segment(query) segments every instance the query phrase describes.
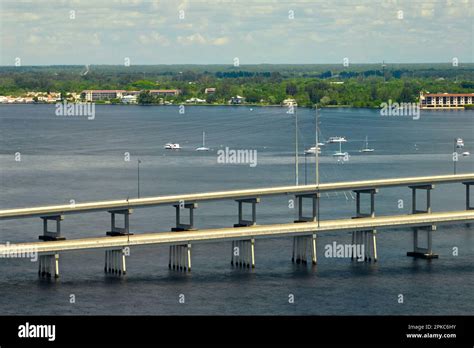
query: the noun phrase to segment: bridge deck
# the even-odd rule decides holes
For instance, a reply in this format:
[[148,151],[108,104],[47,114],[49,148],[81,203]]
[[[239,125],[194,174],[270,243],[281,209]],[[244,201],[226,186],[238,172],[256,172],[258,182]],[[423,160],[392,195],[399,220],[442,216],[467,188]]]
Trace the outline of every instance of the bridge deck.
[[377,188],[430,184],[441,184],[474,181],[474,173],[465,174],[402,178],[358,181],[330,183],[325,183],[318,185],[284,186],[268,188],[263,188],[188,194],[183,194],[121,200],[102,201],[83,203],[46,206],[0,210],[0,220],[5,219],[23,218],[28,217],[79,213],[88,212],[126,209],[142,207],[149,207],[163,205],[177,204],[181,201],[188,203],[194,202],[207,201],[230,199],[240,199],[275,195],[294,194],[309,194],[317,192],[343,191],[350,190],[359,190]]
[[459,211],[390,216],[383,216],[372,218],[342,219],[320,221],[319,228],[317,222],[294,223],[267,225],[259,225],[248,227],[213,229],[178,232],[163,232],[149,233],[126,236],[86,238],[71,240],[12,244],[8,246],[0,245],[0,254],[17,250],[33,249],[39,252],[52,252],[88,249],[109,248],[138,245],[159,244],[166,245],[225,240],[239,240],[262,237],[274,237],[303,235],[318,232],[366,230],[382,228],[394,228],[411,227],[450,222],[454,223],[474,221],[474,211]]

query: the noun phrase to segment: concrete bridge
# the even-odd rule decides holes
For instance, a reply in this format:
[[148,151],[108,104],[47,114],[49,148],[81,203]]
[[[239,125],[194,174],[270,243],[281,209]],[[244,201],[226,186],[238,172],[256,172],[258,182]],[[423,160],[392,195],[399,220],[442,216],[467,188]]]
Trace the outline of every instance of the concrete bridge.
[[[425,258],[438,258],[432,249],[432,233],[438,224],[468,222],[474,220],[474,211],[470,204],[470,186],[474,184],[474,173],[466,174],[328,183],[318,185],[290,186],[176,195],[74,204],[0,210],[0,220],[33,217],[41,217],[43,224],[43,233],[39,238],[46,242],[21,243],[13,245],[0,245],[0,256],[32,249],[39,254],[39,275],[44,276],[59,275],[59,252],[89,249],[106,249],[104,271],[120,275],[126,273],[126,263],[125,250],[131,246],[151,244],[169,245],[169,268],[178,270],[191,271],[191,244],[227,240],[232,242],[231,263],[238,267],[255,267],[255,238],[293,237],[292,261],[298,263],[307,263],[308,248],[311,255],[311,263],[317,264],[316,243],[317,234],[332,231],[352,231],[352,246],[363,245],[364,261],[377,261],[376,229],[409,227],[413,229],[413,250],[406,255]],[[65,215],[91,212],[107,211],[111,218],[111,228],[106,236],[68,240],[61,234],[61,224]],[[238,205],[238,222],[231,228],[195,230],[193,215],[199,203],[213,200],[235,200]],[[176,214],[176,225],[171,232],[158,232],[133,235],[129,230],[129,220],[134,208],[150,207],[160,205],[174,206]],[[262,197],[272,195],[294,195],[298,203],[298,219],[292,223],[271,225],[256,225],[256,207]],[[406,186],[412,190],[412,215],[375,216],[375,195],[380,188]],[[355,215],[351,219],[319,220],[320,193],[325,192],[353,190],[356,195]],[[434,213],[431,209],[431,190],[435,189],[435,184],[449,184],[462,183],[465,187],[466,194],[465,198],[466,210]],[[426,196],[426,207],[420,210],[417,204],[417,191],[423,191]],[[369,197],[369,211],[361,212],[361,196],[365,194]],[[244,219],[243,212],[243,204],[251,204],[252,212],[250,219]],[[310,200],[311,212],[309,216],[303,216],[303,205],[306,200]],[[426,247],[419,247],[419,234],[426,231],[427,243]],[[117,228],[115,218],[118,214],[124,216],[124,225]],[[189,213],[189,222],[181,221],[182,213],[186,209]],[[52,232],[48,228],[48,222],[54,222],[57,228]]]

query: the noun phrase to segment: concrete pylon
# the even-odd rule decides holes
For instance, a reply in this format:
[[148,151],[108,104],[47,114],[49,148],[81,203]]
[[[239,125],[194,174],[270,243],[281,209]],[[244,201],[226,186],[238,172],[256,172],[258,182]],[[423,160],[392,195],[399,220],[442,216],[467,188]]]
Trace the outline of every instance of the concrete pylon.
[[180,245],[171,245],[169,248],[169,263],[168,265],[169,269],[177,270],[182,271],[191,271],[191,243]]
[[58,252],[53,254],[47,254],[39,255],[39,262],[38,275],[41,277],[46,277],[50,278],[54,273],[54,277],[57,278],[59,277],[59,256]]
[[[351,260],[363,261],[368,262],[377,262],[378,257],[377,250],[377,246],[376,237],[377,231],[375,230],[352,231],[352,253]],[[362,255],[357,255],[358,250],[362,252]]]
[[[407,252],[407,256],[411,256],[416,258],[433,259],[440,257],[437,254],[433,253],[432,246],[432,232],[438,228],[434,225],[429,225],[427,226],[423,226],[413,227],[413,251]],[[420,232],[425,230],[427,241],[427,247],[420,247],[419,242]]]
[[307,255],[307,250],[309,246],[311,253],[311,263],[316,266],[317,262],[317,245],[316,240],[317,236],[315,232],[310,236],[301,236],[293,237],[293,243],[292,262],[299,264],[308,264]]
[[242,240],[232,241],[231,265],[238,267],[245,268],[255,268],[255,239],[251,238],[253,239],[247,240]]
[[126,266],[126,257],[124,247],[119,249],[111,249],[105,251],[105,261],[104,272],[107,273],[119,275],[125,275],[127,271]]

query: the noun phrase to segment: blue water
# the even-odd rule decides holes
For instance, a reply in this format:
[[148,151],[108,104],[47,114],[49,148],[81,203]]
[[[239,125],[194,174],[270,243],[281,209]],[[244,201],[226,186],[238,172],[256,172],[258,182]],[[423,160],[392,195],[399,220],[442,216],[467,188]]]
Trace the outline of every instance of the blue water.
[[[106,276],[103,271],[104,251],[67,252],[60,255],[60,277],[57,281],[37,279],[37,264],[25,259],[0,259],[0,314],[327,314],[472,314],[474,310],[473,258],[474,254],[473,226],[459,224],[439,227],[433,238],[434,251],[441,257],[435,261],[415,260],[405,255],[412,247],[411,230],[383,230],[378,233],[379,263],[353,263],[348,259],[324,258],[324,246],[333,242],[350,243],[349,233],[328,233],[318,237],[318,265],[314,267],[291,264],[291,238],[256,240],[256,270],[233,269],[230,264],[230,242],[193,244],[193,272],[185,274],[168,270],[168,247],[133,247],[127,260],[128,274],[122,278]],[[187,107],[184,116],[177,107],[97,106],[95,119],[55,116],[53,105],[0,105],[0,208],[7,208],[99,200],[137,196],[137,158],[141,160],[141,196],[146,196],[294,184],[294,119],[281,107]],[[446,174],[453,173],[453,138],[464,137],[467,150],[474,154],[474,111],[422,111],[419,121],[408,117],[382,117],[376,110],[356,109],[325,109],[320,113],[322,137],[341,135],[350,139],[342,148],[352,155],[347,162],[339,162],[330,156],[337,146],[326,146],[321,157],[321,182]],[[109,228],[109,215],[103,212],[67,216],[62,224],[63,234],[68,238],[104,235]],[[175,220],[173,207],[156,207],[136,210],[131,217],[131,228],[134,233],[170,230]],[[232,226],[236,221],[236,202],[199,203],[195,216],[197,228]],[[35,241],[42,230],[40,218],[0,221],[0,243]],[[409,188],[382,189],[376,196],[376,213],[380,215],[409,213],[411,205]],[[258,224],[287,222],[295,219],[295,211],[288,208],[288,196],[263,198],[258,207]],[[433,211],[464,209],[464,185],[437,185],[432,194]],[[355,202],[347,192],[322,196],[321,219],[354,216]],[[258,150],[257,167],[217,163],[217,149],[225,148]],[[314,112],[304,109],[298,109],[301,151],[314,145]],[[314,160],[300,156],[300,183],[314,182]],[[474,159],[462,156],[457,164],[457,173],[474,172]],[[200,146],[202,131],[206,131],[206,145],[213,149],[208,153],[195,153],[194,148]],[[163,144],[177,141],[184,148],[178,152],[165,151]],[[375,153],[360,154],[366,135]],[[178,303],[179,294],[185,294],[185,304]],[[289,304],[288,295],[294,294],[295,304]],[[70,304],[70,294],[75,294],[76,303]],[[21,161],[15,161],[15,152],[21,153]],[[459,256],[453,256],[453,247],[459,248]],[[403,294],[404,303],[398,303],[398,294]],[[124,153],[130,153],[131,161],[125,161]],[[399,200],[404,200],[403,209],[398,207]]]

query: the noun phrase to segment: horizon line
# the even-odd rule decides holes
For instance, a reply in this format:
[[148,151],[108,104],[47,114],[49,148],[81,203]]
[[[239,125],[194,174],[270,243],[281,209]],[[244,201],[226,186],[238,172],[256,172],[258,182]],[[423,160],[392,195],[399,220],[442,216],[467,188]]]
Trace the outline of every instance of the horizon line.
[[[227,63],[161,63],[133,64],[129,66],[125,66],[124,64],[106,64],[102,63],[84,64],[48,64],[26,65],[16,66],[12,64],[10,65],[0,65],[0,68],[7,67],[21,68],[24,67],[42,67],[69,66],[73,67],[94,66],[122,66],[127,68],[139,66],[182,66],[186,65],[193,66],[227,66],[237,68],[244,66],[250,66],[267,65],[271,66],[286,65],[297,66],[320,65],[340,65],[347,69],[352,65],[393,65],[416,65],[427,64],[438,65],[442,64],[447,65],[452,65],[452,62],[386,62],[382,62],[362,63],[358,62],[349,64],[346,68],[342,63],[338,62],[339,63],[258,63],[240,64],[237,66]],[[474,64],[474,61],[470,62],[458,62],[459,65],[466,64],[464,65]]]

